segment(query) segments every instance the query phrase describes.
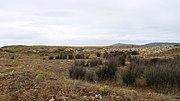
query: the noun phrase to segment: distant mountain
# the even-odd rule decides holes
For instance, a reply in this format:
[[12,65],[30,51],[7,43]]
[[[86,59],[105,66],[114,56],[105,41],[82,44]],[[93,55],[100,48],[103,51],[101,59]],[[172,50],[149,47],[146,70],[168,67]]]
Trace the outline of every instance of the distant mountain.
[[154,42],[152,43],[144,44],[142,45],[130,44],[119,43],[111,45],[112,46],[176,46],[174,45],[180,46],[180,43],[176,43],[162,42]]
[[117,43],[110,46],[136,46],[138,45],[132,44],[125,44],[121,43]]
[[175,43],[163,42],[156,42],[152,43],[145,44],[142,46],[170,46],[179,45],[180,47],[180,43]]

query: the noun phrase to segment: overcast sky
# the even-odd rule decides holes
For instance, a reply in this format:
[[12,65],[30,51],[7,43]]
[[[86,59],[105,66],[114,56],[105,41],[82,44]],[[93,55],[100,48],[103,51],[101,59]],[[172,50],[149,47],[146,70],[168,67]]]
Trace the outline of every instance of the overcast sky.
[[162,41],[169,42],[180,42],[180,0],[0,0],[0,46],[15,44],[42,45],[109,45],[120,42],[121,43],[129,43],[142,44],[155,41],[158,42]]

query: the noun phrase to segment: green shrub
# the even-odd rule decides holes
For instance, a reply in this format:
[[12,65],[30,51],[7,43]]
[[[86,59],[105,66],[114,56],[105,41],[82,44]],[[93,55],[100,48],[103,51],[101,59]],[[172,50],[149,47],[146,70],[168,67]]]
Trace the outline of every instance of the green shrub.
[[38,74],[35,79],[38,81],[44,81],[45,77],[43,74]]
[[98,90],[101,95],[106,95],[110,93],[111,91],[111,89],[107,86],[102,86],[104,87],[100,87]]

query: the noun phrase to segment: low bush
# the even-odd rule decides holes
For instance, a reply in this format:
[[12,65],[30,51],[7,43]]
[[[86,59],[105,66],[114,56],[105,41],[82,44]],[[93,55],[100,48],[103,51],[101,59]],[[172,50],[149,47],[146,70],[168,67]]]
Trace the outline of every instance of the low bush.
[[115,51],[115,52],[106,53],[108,52],[104,53],[104,57],[108,60],[113,62],[113,63],[117,65],[115,66],[121,66],[125,65],[127,54],[124,52]]
[[55,59],[60,59],[60,56],[55,56]]
[[107,86],[102,86],[104,87],[100,87],[98,90],[101,95],[106,95],[110,93],[111,91],[111,89]]
[[100,81],[101,80],[106,80],[111,79],[115,79],[115,76],[117,69],[116,65],[112,62],[114,61],[110,61],[104,64],[106,65],[98,69],[98,71],[96,73]]
[[9,58],[12,59],[12,60],[16,58],[13,56]]
[[174,59],[162,59],[156,58],[148,60],[147,59],[141,60],[133,60],[130,65],[126,72],[123,76],[122,74],[123,82],[126,83],[128,85],[136,84],[135,83],[138,78],[145,78],[146,84],[149,86],[157,86],[180,87],[180,58],[178,57]]
[[82,67],[86,66],[86,61],[84,60],[75,60],[75,66],[82,66]]
[[94,82],[92,81],[97,81],[98,79],[98,78],[95,72],[88,70],[86,70],[85,75],[84,79],[85,78],[84,80],[87,81]]
[[70,78],[78,80],[83,80],[93,82],[93,81],[97,81],[98,79],[98,78],[95,72],[93,71],[91,71],[85,68],[81,67],[74,66],[69,69],[69,74]]
[[85,59],[85,58],[84,54],[76,54],[75,57],[77,59]]
[[63,52],[61,54],[60,52],[59,59],[67,59],[67,55],[68,57],[67,53]]
[[[87,66],[94,67],[99,65],[103,65],[102,60],[98,59],[93,59],[88,61],[76,60],[75,63],[75,67],[73,67],[69,70],[70,72],[70,77],[74,79],[74,78],[77,79],[79,78],[79,71],[84,72],[82,73],[86,75],[81,75],[81,80],[83,77],[83,81],[85,79],[89,81],[91,81],[96,80],[93,78],[98,78],[98,80],[106,80],[115,79],[116,81],[117,67],[120,65],[124,65],[125,63],[125,58],[120,56],[116,56],[116,57],[109,58],[109,59],[104,65],[104,66],[98,69],[96,69],[95,73],[91,73],[90,71],[85,70],[86,68],[83,69],[83,67],[89,67]],[[80,70],[78,69],[82,69],[83,70]]]
[[74,58],[72,53],[66,52],[61,52],[59,55],[55,56],[55,59],[73,59]]
[[157,86],[159,85],[164,86],[179,87],[180,89],[180,58],[175,58],[177,59],[170,60],[167,62],[159,62],[155,65],[149,68],[146,68],[145,73],[147,84],[150,86]]
[[84,80],[85,79],[85,75],[86,71],[82,68],[84,67],[78,67],[74,66],[69,69],[69,74],[70,78],[80,80]]
[[72,54],[69,54],[68,57],[68,59],[73,59],[74,58]]
[[122,55],[118,56],[114,56],[108,59],[108,61],[112,62],[115,66],[124,66],[125,65],[126,59],[125,55]]
[[103,57],[106,59],[107,59],[109,55],[108,52],[104,52],[106,53],[103,53]]
[[104,57],[107,59],[114,57],[117,57],[121,56],[126,57],[126,53],[121,51],[120,52],[118,51],[113,52],[115,51],[111,51],[110,53],[106,53],[108,52],[104,53]]
[[136,60],[134,61],[132,61],[130,65],[127,69],[125,73],[123,74],[125,75],[122,75],[123,82],[127,84],[128,85],[135,84],[136,79],[139,78],[141,77],[139,76],[142,76],[144,72],[144,70],[146,67],[146,61]]
[[49,56],[49,60],[53,60],[55,58],[53,56]]
[[92,67],[99,66],[97,65],[102,65],[102,60],[100,59],[92,59],[88,61],[88,64]]
[[133,55],[139,55],[139,52],[137,51],[131,51],[130,54]]
[[45,80],[45,76],[41,74],[40,74],[38,75],[37,75],[35,79],[38,81],[42,81],[41,82]]
[[96,53],[97,57],[100,57],[102,55],[100,54],[102,53],[98,52]]

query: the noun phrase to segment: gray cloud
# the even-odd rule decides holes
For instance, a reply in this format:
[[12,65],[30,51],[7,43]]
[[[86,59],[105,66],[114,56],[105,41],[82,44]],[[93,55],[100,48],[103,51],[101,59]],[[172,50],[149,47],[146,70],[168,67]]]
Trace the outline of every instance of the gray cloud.
[[134,43],[142,44],[153,41],[161,41],[180,42],[180,5],[179,7],[180,1],[178,0],[150,0],[152,1],[146,0],[94,0],[88,1],[90,0],[31,0],[27,1],[23,0],[8,0],[4,1],[0,0],[0,36],[1,40],[0,45],[15,44],[38,44],[61,45],[107,45],[112,44],[117,42]]

